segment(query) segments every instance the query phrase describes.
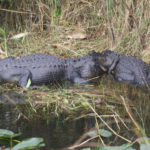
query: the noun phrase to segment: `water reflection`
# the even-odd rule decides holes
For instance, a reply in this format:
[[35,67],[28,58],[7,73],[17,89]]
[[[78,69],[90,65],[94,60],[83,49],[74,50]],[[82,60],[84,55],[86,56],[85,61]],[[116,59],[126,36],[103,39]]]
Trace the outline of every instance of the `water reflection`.
[[[24,94],[20,92],[20,93],[15,92],[10,90],[0,94],[0,128],[7,129],[11,130],[15,132],[23,132],[22,138],[35,137],[43,137],[45,142],[47,150],[63,148],[69,146],[75,142],[84,132],[88,131],[88,129],[93,127],[95,123],[95,119],[93,115],[90,119],[82,119],[75,121],[64,121],[68,116],[60,115],[57,119],[52,115],[48,117],[48,119],[42,119],[42,117],[39,117],[32,119],[29,121],[23,118],[24,117],[19,118],[21,112],[18,108],[25,110],[29,109],[30,106],[28,102],[28,97]],[[107,114],[108,114],[110,106],[113,106],[116,112],[120,115],[122,119],[129,119],[129,118],[123,105],[120,96],[123,96],[127,103],[130,107],[132,114],[134,118],[140,126],[144,127],[146,131],[147,136],[150,136],[150,117],[149,113],[150,107],[150,94],[149,89],[141,88],[136,88],[136,87],[117,84],[106,82],[107,84],[98,87],[88,88],[79,88],[79,90],[71,88],[64,95],[68,94],[70,96],[69,99],[73,98],[70,93],[73,91],[79,93],[83,98],[85,92],[89,94],[84,96],[87,97],[91,100],[90,93],[94,95],[95,97],[94,101],[101,114],[105,114],[104,110],[104,106],[107,107]],[[124,136],[130,139],[133,137],[136,139],[137,135],[133,132],[125,130],[123,137]],[[124,141],[117,140],[116,145],[118,145],[122,142],[123,145]],[[62,91],[58,96],[61,101],[61,94],[64,96]],[[112,129],[118,130],[115,123]],[[129,125],[130,130],[132,130],[133,124],[131,126]],[[44,92],[46,97],[48,92]],[[109,105],[103,105],[107,103]],[[38,115],[41,116],[40,112]],[[42,95],[44,93],[39,93]],[[51,95],[51,93],[48,94]]]
[[[93,124],[94,123],[93,121],[89,121],[82,119],[83,120],[73,121],[65,121],[63,120],[67,117],[65,116],[61,115],[58,119],[53,116],[52,115],[48,121],[44,120],[35,119],[30,121],[25,120],[27,119],[19,118],[21,119],[17,120],[19,113],[17,110],[16,106],[8,104],[0,104],[0,128],[3,129],[7,129],[12,131],[16,133],[20,132],[23,133],[21,137],[23,139],[31,137],[43,137],[46,145],[47,146],[43,149],[50,150],[51,147],[51,149],[62,148],[70,145],[79,138],[82,134],[87,128],[84,127],[87,126],[87,123],[90,124],[90,122]],[[27,107],[26,105],[22,105],[21,107]]]
[[7,104],[27,104],[28,103],[28,99],[26,95],[20,92],[20,93],[15,92],[17,91],[11,90],[7,90],[9,91],[4,91],[0,93],[0,103]]

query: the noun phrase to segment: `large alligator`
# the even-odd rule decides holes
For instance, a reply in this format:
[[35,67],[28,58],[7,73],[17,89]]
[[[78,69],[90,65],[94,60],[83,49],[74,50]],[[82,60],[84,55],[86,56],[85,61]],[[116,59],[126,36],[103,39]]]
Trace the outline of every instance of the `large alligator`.
[[29,80],[30,78],[31,82],[31,85],[43,84],[55,82],[59,82],[70,81],[74,83],[84,84],[89,82],[88,79],[93,78],[102,74],[103,72],[100,68],[96,68],[98,67],[95,62],[96,57],[90,56],[91,55],[75,58],[71,58],[67,59],[59,58],[54,56],[43,54],[31,54],[18,58],[10,57],[0,60],[0,80],[2,83],[5,82],[12,82],[18,83],[18,85],[22,87],[26,87]]
[[123,83],[130,84],[137,86],[148,86],[149,83],[150,85],[150,66],[141,60],[131,56],[127,56],[110,50],[105,50],[101,53],[95,52],[93,51],[89,53],[89,55],[98,57],[99,59],[99,65],[101,69],[102,67],[104,72],[105,71],[110,77],[116,81]]

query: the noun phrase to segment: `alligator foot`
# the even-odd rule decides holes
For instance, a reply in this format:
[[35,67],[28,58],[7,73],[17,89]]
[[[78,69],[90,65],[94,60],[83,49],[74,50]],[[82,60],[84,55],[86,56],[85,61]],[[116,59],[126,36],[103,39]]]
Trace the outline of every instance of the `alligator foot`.
[[115,76],[115,81],[116,81],[128,84],[134,84],[134,79],[135,81],[134,74],[128,73],[122,72],[124,73],[118,73],[120,74]]
[[2,81],[9,82],[17,82],[19,86],[23,87],[27,87],[26,86],[28,82],[28,80],[32,78],[32,75],[30,71],[26,69],[19,68],[19,69],[14,68],[12,69],[8,69],[2,72],[0,72],[0,77]]
[[74,77],[73,83],[78,84],[88,84],[90,82],[82,78],[76,77],[75,79]]

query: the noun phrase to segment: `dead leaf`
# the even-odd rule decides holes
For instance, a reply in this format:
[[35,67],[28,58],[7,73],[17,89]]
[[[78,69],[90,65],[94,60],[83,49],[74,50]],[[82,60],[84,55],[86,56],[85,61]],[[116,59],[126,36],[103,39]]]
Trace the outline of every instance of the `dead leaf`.
[[5,53],[1,48],[0,46],[0,52],[1,54],[5,54]]
[[142,61],[143,59],[146,63],[150,64],[150,46],[148,46],[142,53]]
[[64,47],[60,44],[52,44],[50,45],[54,48],[62,49]]
[[86,39],[86,35],[82,33],[74,33],[72,34],[67,36],[67,38],[72,39]]
[[24,32],[26,33],[21,33],[13,36],[9,39],[18,39],[28,35],[30,33],[28,32]]

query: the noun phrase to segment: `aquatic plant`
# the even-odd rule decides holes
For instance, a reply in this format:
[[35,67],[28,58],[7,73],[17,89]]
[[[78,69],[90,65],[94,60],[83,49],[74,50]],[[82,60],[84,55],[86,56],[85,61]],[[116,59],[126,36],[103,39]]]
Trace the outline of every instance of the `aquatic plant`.
[[19,149],[26,150],[30,150],[36,149],[38,148],[43,147],[46,145],[43,142],[43,138],[39,138],[35,137],[33,138],[28,138],[28,139],[21,141],[17,139],[20,137],[21,133],[19,133],[15,134],[15,133],[9,130],[4,129],[0,129],[0,141],[1,145],[0,146],[5,147],[5,146],[9,148],[5,148],[8,150],[21,150]]

